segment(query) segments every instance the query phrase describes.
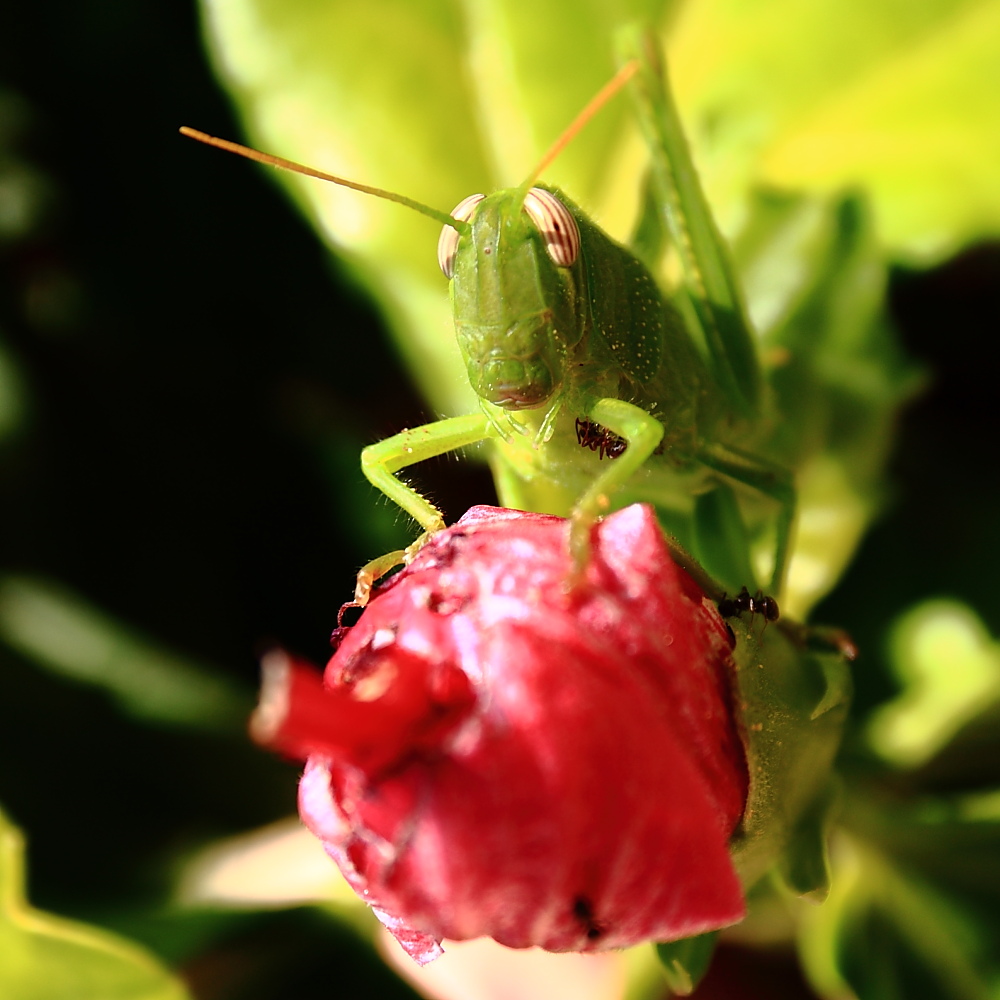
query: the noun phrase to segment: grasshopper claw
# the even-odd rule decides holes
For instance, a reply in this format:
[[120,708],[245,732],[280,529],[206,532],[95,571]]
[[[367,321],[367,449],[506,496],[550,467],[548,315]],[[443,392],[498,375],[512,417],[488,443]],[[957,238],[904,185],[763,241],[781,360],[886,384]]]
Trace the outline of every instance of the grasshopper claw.
[[356,582],[354,602],[357,606],[362,608],[366,606],[370,597],[371,589],[376,581],[397,565],[406,562],[406,550],[395,550],[369,562],[358,571]]
[[566,587],[567,591],[573,591],[583,584],[587,566],[592,552],[592,531],[599,518],[588,511],[576,510],[571,517],[569,533],[569,550],[571,561],[571,567]]
[[424,532],[412,543],[404,550],[402,561],[405,565],[409,565],[420,551],[431,539],[438,531],[442,530],[445,526],[443,520],[440,525],[428,530]]

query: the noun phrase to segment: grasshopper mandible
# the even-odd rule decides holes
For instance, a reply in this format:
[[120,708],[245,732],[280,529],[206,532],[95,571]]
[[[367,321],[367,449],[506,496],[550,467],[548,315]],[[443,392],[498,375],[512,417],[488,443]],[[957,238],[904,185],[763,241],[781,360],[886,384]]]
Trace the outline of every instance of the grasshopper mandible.
[[[730,488],[733,483],[771,500],[776,507],[770,591],[779,593],[788,558],[796,496],[790,471],[763,458],[765,393],[753,336],[725,247],[703,195],[655,49],[649,38],[633,30],[622,37],[621,69],[518,188],[464,198],[449,215],[393,193],[363,185],[187,129],[183,133],[244,156],[405,204],[443,223],[437,257],[450,286],[458,343],[481,410],[403,431],[363,450],[361,461],[366,478],[416,520],[424,532],[409,548],[373,560],[359,572],[356,601],[363,606],[374,580],[415,553],[430,534],[446,526],[440,510],[395,474],[414,463],[479,442],[492,441],[491,462],[502,504],[571,516],[570,546],[578,569],[586,559],[592,523],[623,497],[653,502],[667,527],[699,555],[698,535],[722,529],[734,542],[726,568],[709,567],[731,591],[754,581],[747,535]],[[615,91],[628,84],[651,156],[646,206],[631,250],[614,241],[561,192],[535,180],[555,154]],[[684,285],[666,297],[649,271],[668,243],[683,265]]]

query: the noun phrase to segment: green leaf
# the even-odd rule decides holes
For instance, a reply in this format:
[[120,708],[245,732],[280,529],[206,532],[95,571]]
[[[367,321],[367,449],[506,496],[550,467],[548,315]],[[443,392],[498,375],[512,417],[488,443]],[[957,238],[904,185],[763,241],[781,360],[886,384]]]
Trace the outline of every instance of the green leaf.
[[785,0],[697,0],[686,5],[670,41],[675,87],[705,173],[710,199],[732,224],[739,212],[748,187],[759,181],[794,190],[830,193],[847,186],[863,186],[873,198],[879,234],[894,254],[928,264],[1000,229],[1000,71],[1000,2],[996,0],[928,0],[920,3],[823,0],[806,4]]
[[673,942],[656,944],[657,955],[663,967],[664,976],[672,992],[677,995],[686,996],[692,993],[707,971],[714,952],[717,936],[717,931]]
[[778,869],[784,884],[798,896],[805,897],[816,904],[826,900],[830,887],[830,876],[828,854],[828,839],[830,834],[832,817],[838,804],[839,781],[831,781],[813,800],[799,817]]
[[833,887],[827,905],[804,921],[802,943],[807,968],[820,991],[837,996],[849,987],[859,998],[994,998],[1000,979],[1000,740],[1000,657],[996,643],[972,610],[956,601],[923,602],[899,617],[891,631],[892,662],[902,686],[900,694],[873,716],[869,738],[891,767],[869,758],[847,784],[834,853]]
[[144,1000],[189,1000],[188,990],[148,953],[124,939],[103,930],[33,909],[23,897],[24,865],[21,833],[0,813],[0,995],[17,1000]]
[[792,615],[800,618],[839,579],[869,523],[881,508],[885,491],[884,471],[900,407],[922,384],[921,376],[901,352],[886,311],[887,268],[875,234],[867,200],[856,193],[825,199],[761,190],[750,199],[748,216],[732,248],[745,281],[774,397],[775,413],[795,418],[776,421],[770,458],[798,472],[799,512],[784,604]]
[[736,499],[731,488],[724,486],[695,497],[695,553],[702,567],[717,580],[753,581],[755,577],[748,556],[749,551],[746,530]]
[[829,996],[853,995],[862,1000],[985,1000],[996,996],[992,984],[997,981],[995,944],[984,926],[955,899],[937,889],[914,870],[895,865],[893,857],[843,835],[835,843],[833,889],[825,905],[805,914],[801,946],[805,968],[819,993]]

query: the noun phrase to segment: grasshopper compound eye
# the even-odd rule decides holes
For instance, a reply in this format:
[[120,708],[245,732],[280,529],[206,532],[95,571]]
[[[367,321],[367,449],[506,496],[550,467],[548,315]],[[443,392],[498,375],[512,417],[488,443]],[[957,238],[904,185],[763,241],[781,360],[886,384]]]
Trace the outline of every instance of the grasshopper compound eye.
[[554,263],[560,267],[569,267],[576,261],[580,246],[580,234],[575,220],[567,208],[550,192],[542,188],[535,187],[530,189],[525,198],[524,208],[544,239],[547,253]]
[[[457,249],[459,235],[458,231],[449,225],[444,225],[439,239],[437,252],[439,265],[446,278],[451,279],[454,273],[454,260]],[[450,214],[455,219],[462,222],[470,222],[475,206],[486,197],[482,194],[474,194],[463,199]]]

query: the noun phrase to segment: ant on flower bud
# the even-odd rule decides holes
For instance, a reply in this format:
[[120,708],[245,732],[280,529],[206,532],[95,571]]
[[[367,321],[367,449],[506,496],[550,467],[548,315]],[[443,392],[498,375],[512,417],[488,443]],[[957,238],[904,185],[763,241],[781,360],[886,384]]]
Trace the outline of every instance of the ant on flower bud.
[[721,615],[725,618],[735,617],[745,612],[749,611],[751,615],[761,614],[767,622],[773,622],[778,620],[780,613],[777,601],[772,597],[764,594],[759,590],[752,596],[744,586],[735,597],[729,598],[726,594],[718,603],[718,608]]

